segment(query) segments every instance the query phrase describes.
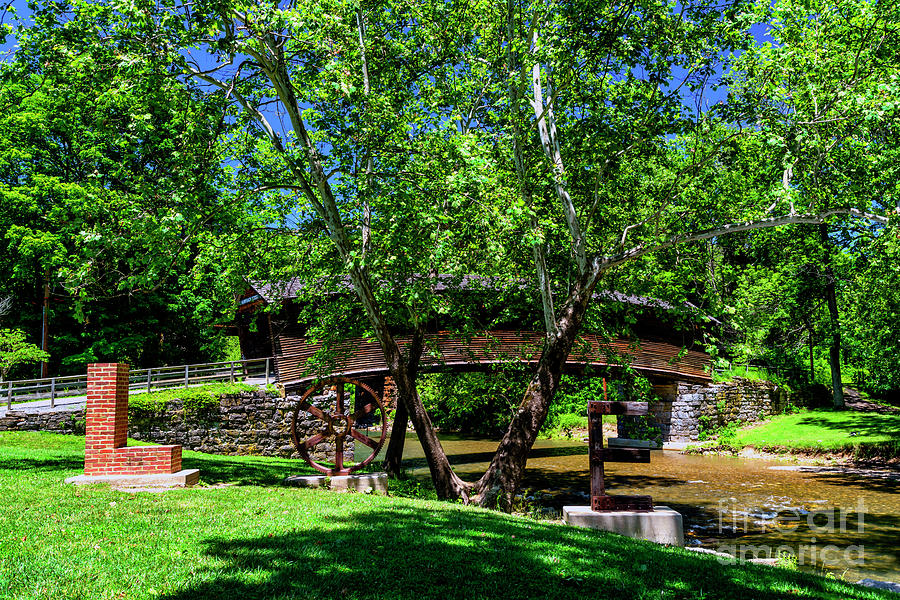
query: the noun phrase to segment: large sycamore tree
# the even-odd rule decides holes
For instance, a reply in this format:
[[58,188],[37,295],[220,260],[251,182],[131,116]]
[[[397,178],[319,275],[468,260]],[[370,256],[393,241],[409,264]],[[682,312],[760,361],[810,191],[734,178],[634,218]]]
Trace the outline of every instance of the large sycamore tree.
[[[895,152],[886,131],[896,99],[897,8],[874,3],[788,3],[718,5],[698,3],[676,5],[586,3],[576,11],[541,3],[507,3],[505,30],[495,33],[507,55],[495,58],[506,77],[506,105],[498,91],[492,116],[508,106],[507,120],[487,127],[505,127],[523,204],[534,207],[534,274],[543,299],[547,339],[539,366],[488,470],[476,487],[490,501],[509,500],[522,476],[528,452],[547,414],[563,363],[575,341],[596,284],[613,269],[657,250],[750,230],[800,224],[838,227],[848,218],[863,218],[882,230],[896,205],[895,183],[881,173]],[[703,100],[720,69],[726,69],[731,94],[714,104]],[[744,27],[759,20],[766,24],[767,43],[758,44]],[[564,256],[547,257],[548,238],[559,238],[562,229]],[[769,159],[763,170],[747,170],[762,155]],[[550,227],[542,226],[541,215],[556,214]],[[726,66],[717,61],[727,51],[733,57]]]
[[[705,96],[733,51],[744,57],[756,44],[747,27],[786,9],[806,16],[776,23],[771,35],[783,48],[804,37],[794,31],[821,20],[892,34],[898,19],[885,7],[859,2],[842,7],[778,5],[642,2],[370,2],[260,3],[232,1],[164,2],[75,2],[67,18],[96,23],[98,43],[115,43],[124,60],[152,56],[169,62],[179,78],[230,102],[228,143],[233,149],[235,200],[252,197],[262,204],[282,206],[284,228],[328,237],[337,270],[350,280],[368,327],[379,343],[425,453],[439,496],[507,506],[522,480],[527,456],[551,404],[565,360],[576,341],[595,288],[607,272],[655,251],[746,230],[802,223],[820,224],[845,214],[887,224],[882,197],[805,195],[797,202],[796,179],[742,172],[740,155],[758,150],[785,123],[808,129],[835,117],[821,112],[812,122],[783,101],[785,84],[735,61],[734,86],[742,95],[710,103]],[[440,307],[433,294],[438,273],[472,271],[504,273],[501,258],[535,281],[547,336],[539,362],[486,474],[472,485],[454,475],[416,390],[416,369],[424,347],[426,323]],[[857,54],[859,62],[879,63],[863,38],[836,35],[829,52]],[[875,148],[879,142],[862,126],[823,152],[832,157],[853,142]],[[772,159],[782,166],[809,147],[770,144]],[[412,343],[402,347],[397,340],[400,331],[413,331]]]
[[[509,502],[522,479],[528,453],[546,416],[565,360],[576,340],[595,287],[610,271],[653,252],[736,233],[781,226],[811,224],[823,229],[845,226],[847,219],[862,219],[882,233],[896,207],[896,182],[883,174],[895,153],[890,124],[897,97],[898,10],[878,3],[796,3],[789,0],[772,4],[650,3],[556,5],[507,1],[505,12],[494,17],[493,63],[475,66],[476,80],[499,79],[491,104],[479,126],[504,133],[521,201],[531,212],[534,278],[541,294],[547,338],[539,365],[488,469],[474,488],[486,504]],[[750,36],[749,24],[766,23],[763,43]],[[731,93],[709,101],[716,85],[729,84]]]

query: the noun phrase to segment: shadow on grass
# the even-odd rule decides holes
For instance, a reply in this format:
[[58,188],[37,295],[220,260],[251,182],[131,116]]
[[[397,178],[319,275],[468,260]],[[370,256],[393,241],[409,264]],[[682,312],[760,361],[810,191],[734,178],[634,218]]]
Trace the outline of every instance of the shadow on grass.
[[[799,420],[797,425],[844,431],[848,433],[854,432],[859,435],[853,437],[862,437],[888,435],[900,441],[900,414],[894,413],[883,414],[867,412],[833,411],[819,410]],[[840,416],[840,420],[823,419],[815,413],[835,414]]]
[[201,482],[208,484],[233,483],[244,485],[255,485],[268,486],[281,484],[285,478],[291,475],[308,475],[318,473],[301,460],[281,459],[251,456],[219,456],[186,451],[183,463],[184,468],[199,468]]
[[574,528],[563,528],[532,521],[507,519],[501,515],[440,507],[428,510],[402,506],[391,509],[357,502],[352,515],[325,518],[311,530],[295,530],[276,535],[238,539],[207,539],[205,553],[211,560],[184,589],[162,596],[167,600],[196,600],[226,597],[254,599],[287,598],[482,598],[715,598],[773,600],[792,594],[814,597],[833,596],[842,583],[813,578],[801,573],[757,566],[724,564],[713,558],[694,556],[660,546]]
[[83,457],[68,456],[56,458],[8,458],[0,459],[0,471],[43,471],[48,472],[82,470],[84,467]]

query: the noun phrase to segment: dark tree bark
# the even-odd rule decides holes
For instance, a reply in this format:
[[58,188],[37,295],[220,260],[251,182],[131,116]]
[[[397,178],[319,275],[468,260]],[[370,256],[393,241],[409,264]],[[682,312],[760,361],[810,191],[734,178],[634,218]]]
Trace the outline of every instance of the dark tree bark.
[[383,464],[383,469],[387,472],[390,477],[397,477],[401,475],[402,471],[402,459],[405,443],[405,439],[409,417],[405,402],[401,401],[398,395],[390,437]]
[[422,447],[438,497],[444,499],[460,499],[467,503],[469,499],[469,486],[455,474],[444,451],[428,414],[418,394],[415,382],[420,358],[424,349],[424,328],[418,327],[404,357],[392,335],[385,330],[378,336],[388,367],[397,389],[398,399],[405,407]]
[[828,230],[827,225],[823,223],[819,227],[821,239],[825,254],[824,262],[825,284],[825,294],[830,316],[830,338],[829,359],[832,382],[833,406],[840,409],[845,407],[841,369],[841,339],[839,315],[836,296],[836,286],[834,273],[832,265],[831,243],[828,237]]
[[556,333],[547,337],[537,370],[530,381],[517,411],[512,419],[486,472],[474,486],[473,497],[482,507],[509,509],[523,477],[528,455],[547,416],[552,399],[559,384],[562,369],[576,339],[599,274],[594,272],[586,275],[578,282],[564,305],[556,322]]

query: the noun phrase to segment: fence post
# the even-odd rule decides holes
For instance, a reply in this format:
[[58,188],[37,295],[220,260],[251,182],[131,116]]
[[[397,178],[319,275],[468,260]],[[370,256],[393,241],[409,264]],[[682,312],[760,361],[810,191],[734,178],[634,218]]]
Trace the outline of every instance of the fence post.
[[234,362],[232,361],[230,365],[230,383],[234,385]]
[[152,369],[147,369],[147,374],[146,391],[149,393],[151,390],[151,381]]
[[185,388],[189,388],[189,365],[185,365]]
[[8,382],[7,404],[7,409],[11,411],[12,397],[12,381]]
[[56,377],[52,378],[51,379],[50,405],[52,409],[55,407],[56,385]]
[[268,386],[270,382],[270,358],[267,357],[265,360],[265,385]]

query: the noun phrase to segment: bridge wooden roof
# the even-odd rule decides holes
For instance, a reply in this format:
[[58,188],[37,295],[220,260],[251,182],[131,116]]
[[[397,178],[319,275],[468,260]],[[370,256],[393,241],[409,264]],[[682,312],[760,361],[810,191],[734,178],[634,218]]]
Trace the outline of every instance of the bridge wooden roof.
[[[707,353],[690,350],[665,342],[649,340],[633,341],[621,339],[609,340],[594,334],[583,334],[575,345],[566,364],[567,371],[582,371],[586,366],[615,367],[626,363],[642,374],[689,380],[708,381],[711,359]],[[421,371],[472,371],[488,369],[494,365],[515,363],[536,365],[542,347],[543,333],[515,331],[491,331],[467,338],[448,332],[426,334],[426,349],[420,364]],[[281,353],[276,355],[276,365],[281,383],[288,387],[299,387],[320,377],[336,375],[361,378],[390,375],[381,348],[377,341],[366,339],[355,339],[330,347],[327,373],[310,374],[307,360],[322,349],[321,344],[310,343],[306,337],[284,333],[280,337]],[[410,337],[397,338],[402,349],[409,345]]]

